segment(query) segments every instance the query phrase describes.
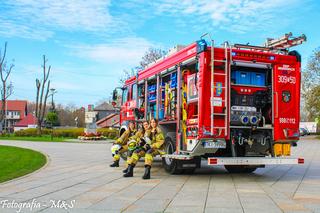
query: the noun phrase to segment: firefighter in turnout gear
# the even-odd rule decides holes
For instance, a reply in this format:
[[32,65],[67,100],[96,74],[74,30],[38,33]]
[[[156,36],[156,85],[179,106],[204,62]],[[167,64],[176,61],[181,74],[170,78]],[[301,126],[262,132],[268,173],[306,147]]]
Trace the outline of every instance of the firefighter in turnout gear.
[[128,168],[127,173],[124,174],[124,177],[132,177],[133,175],[133,170],[136,164],[141,157],[145,157],[145,172],[142,178],[145,179],[150,179],[150,172],[153,161],[153,159],[156,155],[163,154],[165,153],[162,151],[164,144],[164,137],[162,132],[158,126],[157,120],[155,119],[151,119],[151,132],[150,137],[151,141],[146,140],[149,138],[142,138],[140,143],[143,147],[136,150],[134,152],[131,158],[128,162]]
[[111,150],[113,158],[113,163],[109,166],[112,167],[119,167],[120,155],[120,154],[128,151],[128,147],[127,143],[130,137],[134,136],[136,133],[135,124],[132,122],[129,123],[129,128],[116,140],[111,148]]
[[[151,132],[149,123],[146,121],[144,121],[142,127],[135,135],[130,138],[127,145],[128,145],[127,165],[129,165],[131,160],[131,157],[134,151],[140,147],[138,146],[141,142],[141,138],[150,137],[150,134]],[[123,170],[123,173],[127,173],[128,169],[128,166],[127,168]]]

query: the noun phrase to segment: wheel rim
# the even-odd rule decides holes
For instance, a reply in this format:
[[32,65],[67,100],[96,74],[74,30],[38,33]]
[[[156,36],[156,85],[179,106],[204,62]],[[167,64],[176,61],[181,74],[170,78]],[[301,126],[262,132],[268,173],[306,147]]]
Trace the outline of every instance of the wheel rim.
[[[173,147],[171,143],[168,143],[167,147],[166,148],[166,153],[168,154],[172,154],[173,152]],[[165,157],[165,161],[167,165],[171,165],[172,161],[172,159],[168,157]]]

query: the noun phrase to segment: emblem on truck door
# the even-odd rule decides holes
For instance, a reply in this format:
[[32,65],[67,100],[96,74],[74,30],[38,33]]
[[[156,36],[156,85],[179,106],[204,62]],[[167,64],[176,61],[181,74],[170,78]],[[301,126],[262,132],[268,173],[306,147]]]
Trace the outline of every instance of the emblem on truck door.
[[283,91],[282,94],[282,98],[283,102],[288,103],[291,99],[291,95],[290,91]]

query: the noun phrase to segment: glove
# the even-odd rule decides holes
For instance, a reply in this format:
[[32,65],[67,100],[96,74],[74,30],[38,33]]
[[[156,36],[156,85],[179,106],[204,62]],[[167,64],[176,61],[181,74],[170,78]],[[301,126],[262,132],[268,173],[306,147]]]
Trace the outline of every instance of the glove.
[[146,143],[147,142],[143,139],[145,138],[141,138],[139,144],[140,147],[143,147]]
[[131,140],[127,143],[128,147],[128,150],[131,151],[135,150],[137,144],[135,140]]
[[145,144],[144,147],[144,148],[146,151],[152,148],[151,147],[149,144]]

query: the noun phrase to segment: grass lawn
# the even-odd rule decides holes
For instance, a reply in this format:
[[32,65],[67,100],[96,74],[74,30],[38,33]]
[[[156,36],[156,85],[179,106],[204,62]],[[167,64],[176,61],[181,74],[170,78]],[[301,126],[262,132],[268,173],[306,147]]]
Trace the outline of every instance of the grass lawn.
[[0,145],[0,183],[6,181],[25,175],[34,171],[42,167],[46,162],[46,158],[43,154],[33,150],[16,147],[8,146],[4,146]]
[[54,137],[52,141],[50,135],[46,135],[44,136],[0,136],[0,140],[14,140],[31,141],[38,141],[55,142],[63,142],[71,138],[58,137]]

